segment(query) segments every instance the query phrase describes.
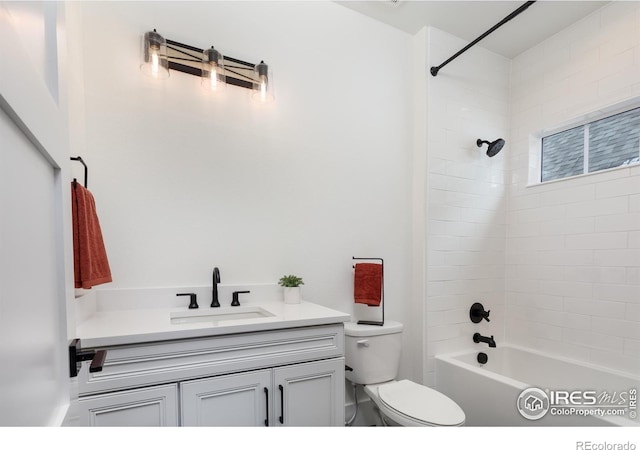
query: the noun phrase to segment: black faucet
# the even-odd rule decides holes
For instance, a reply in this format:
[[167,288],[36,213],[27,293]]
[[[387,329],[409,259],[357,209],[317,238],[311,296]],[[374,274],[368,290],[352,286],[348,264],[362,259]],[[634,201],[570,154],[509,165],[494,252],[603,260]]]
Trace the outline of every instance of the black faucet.
[[213,307],[220,307],[220,304],[218,298],[218,291],[217,287],[220,282],[220,273],[218,268],[214,266],[212,280],[213,278],[212,289],[212,302],[210,306]]
[[190,298],[190,303],[188,307],[190,309],[197,309],[198,307],[197,301],[197,297],[195,293],[179,293],[175,295],[178,296],[189,296]]
[[493,335],[490,337],[486,337],[479,334],[481,333],[475,333],[473,336],[473,341],[476,343],[482,342],[487,343],[489,347],[494,348],[496,347],[496,344]]
[[236,291],[232,293],[232,301],[231,306],[240,306],[239,297],[238,299],[239,294],[251,293],[247,290],[245,291]]

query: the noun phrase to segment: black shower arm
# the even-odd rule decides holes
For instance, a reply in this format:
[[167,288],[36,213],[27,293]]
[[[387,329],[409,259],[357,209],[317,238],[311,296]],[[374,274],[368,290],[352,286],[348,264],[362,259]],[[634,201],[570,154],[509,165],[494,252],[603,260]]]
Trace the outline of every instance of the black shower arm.
[[494,31],[529,8],[536,1],[528,1],[522,5],[491,28],[444,62],[438,66],[431,66],[430,71],[431,75],[435,77],[438,74],[439,70],[465,52]]

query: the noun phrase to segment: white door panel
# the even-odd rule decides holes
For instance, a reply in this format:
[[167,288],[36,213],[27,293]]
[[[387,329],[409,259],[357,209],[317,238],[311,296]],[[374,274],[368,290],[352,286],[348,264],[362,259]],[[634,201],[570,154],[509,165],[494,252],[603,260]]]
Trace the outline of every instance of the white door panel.
[[61,402],[59,384],[66,355],[59,345],[61,341],[60,316],[60,290],[56,266],[57,258],[55,236],[56,224],[53,198],[55,190],[54,170],[4,112],[0,111],[0,133],[3,153],[0,158],[0,285],[0,353],[3,363],[0,368],[0,422],[4,425],[30,425],[47,424],[52,420],[50,406]]
[[[61,110],[58,95],[51,87],[57,85],[57,61],[48,61],[48,70],[38,70],[29,56],[30,50],[24,47],[8,8],[13,4],[0,1],[0,425],[38,426],[62,424],[69,404],[69,373],[67,355],[67,300],[70,254],[69,250],[70,216],[69,187],[64,181],[68,160],[66,113]],[[51,3],[35,9],[42,13],[47,28],[45,46],[56,46],[57,14],[64,9],[63,3]]]

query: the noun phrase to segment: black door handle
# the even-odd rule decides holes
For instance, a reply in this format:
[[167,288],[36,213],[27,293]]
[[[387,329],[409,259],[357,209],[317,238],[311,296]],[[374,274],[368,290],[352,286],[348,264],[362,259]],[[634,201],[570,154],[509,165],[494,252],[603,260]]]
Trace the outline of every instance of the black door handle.
[[279,417],[279,423],[282,424],[284,423],[284,389],[282,385],[279,385],[280,396],[281,404],[281,414]]
[[80,339],[76,338],[71,341],[69,348],[69,361],[70,377],[72,378],[77,376],[79,371],[79,366],[82,361],[92,360],[89,370],[92,373],[102,371],[107,352],[106,350],[101,350],[97,351],[93,350],[81,350],[81,344]]
[[269,397],[268,388],[266,387],[264,387],[264,391],[266,398],[266,418],[264,422],[265,426],[269,427]]
[[106,358],[107,352],[106,350],[100,350],[94,353],[90,366],[89,371],[91,373],[97,372],[101,372]]

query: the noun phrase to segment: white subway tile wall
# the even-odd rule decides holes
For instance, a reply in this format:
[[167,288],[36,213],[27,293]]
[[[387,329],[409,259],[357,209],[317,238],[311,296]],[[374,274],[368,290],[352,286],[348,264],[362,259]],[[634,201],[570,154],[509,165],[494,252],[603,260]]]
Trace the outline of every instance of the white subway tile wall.
[[[473,333],[478,331],[485,335],[494,335],[499,345],[505,342],[503,321],[505,280],[506,195],[508,179],[505,164],[510,145],[508,140],[504,150],[492,158],[486,156],[486,145],[481,149],[476,146],[476,139],[491,140],[508,137],[509,83],[510,61],[476,46],[441,71],[435,79],[428,74],[427,89],[428,94],[427,233],[426,366],[425,383],[434,386],[434,355],[472,348],[487,349],[472,342]],[[440,64],[467,43],[440,30],[430,28],[428,37],[429,61],[431,65]],[[472,324],[469,318],[469,309],[474,302],[481,302],[491,313],[489,323]]]
[[546,184],[534,185],[539,168],[537,149],[533,146],[541,132],[640,95],[640,2],[615,2],[514,59],[511,74],[511,125],[508,152],[511,183],[507,203],[505,322],[507,341],[637,374],[640,367],[640,169],[636,166]]

